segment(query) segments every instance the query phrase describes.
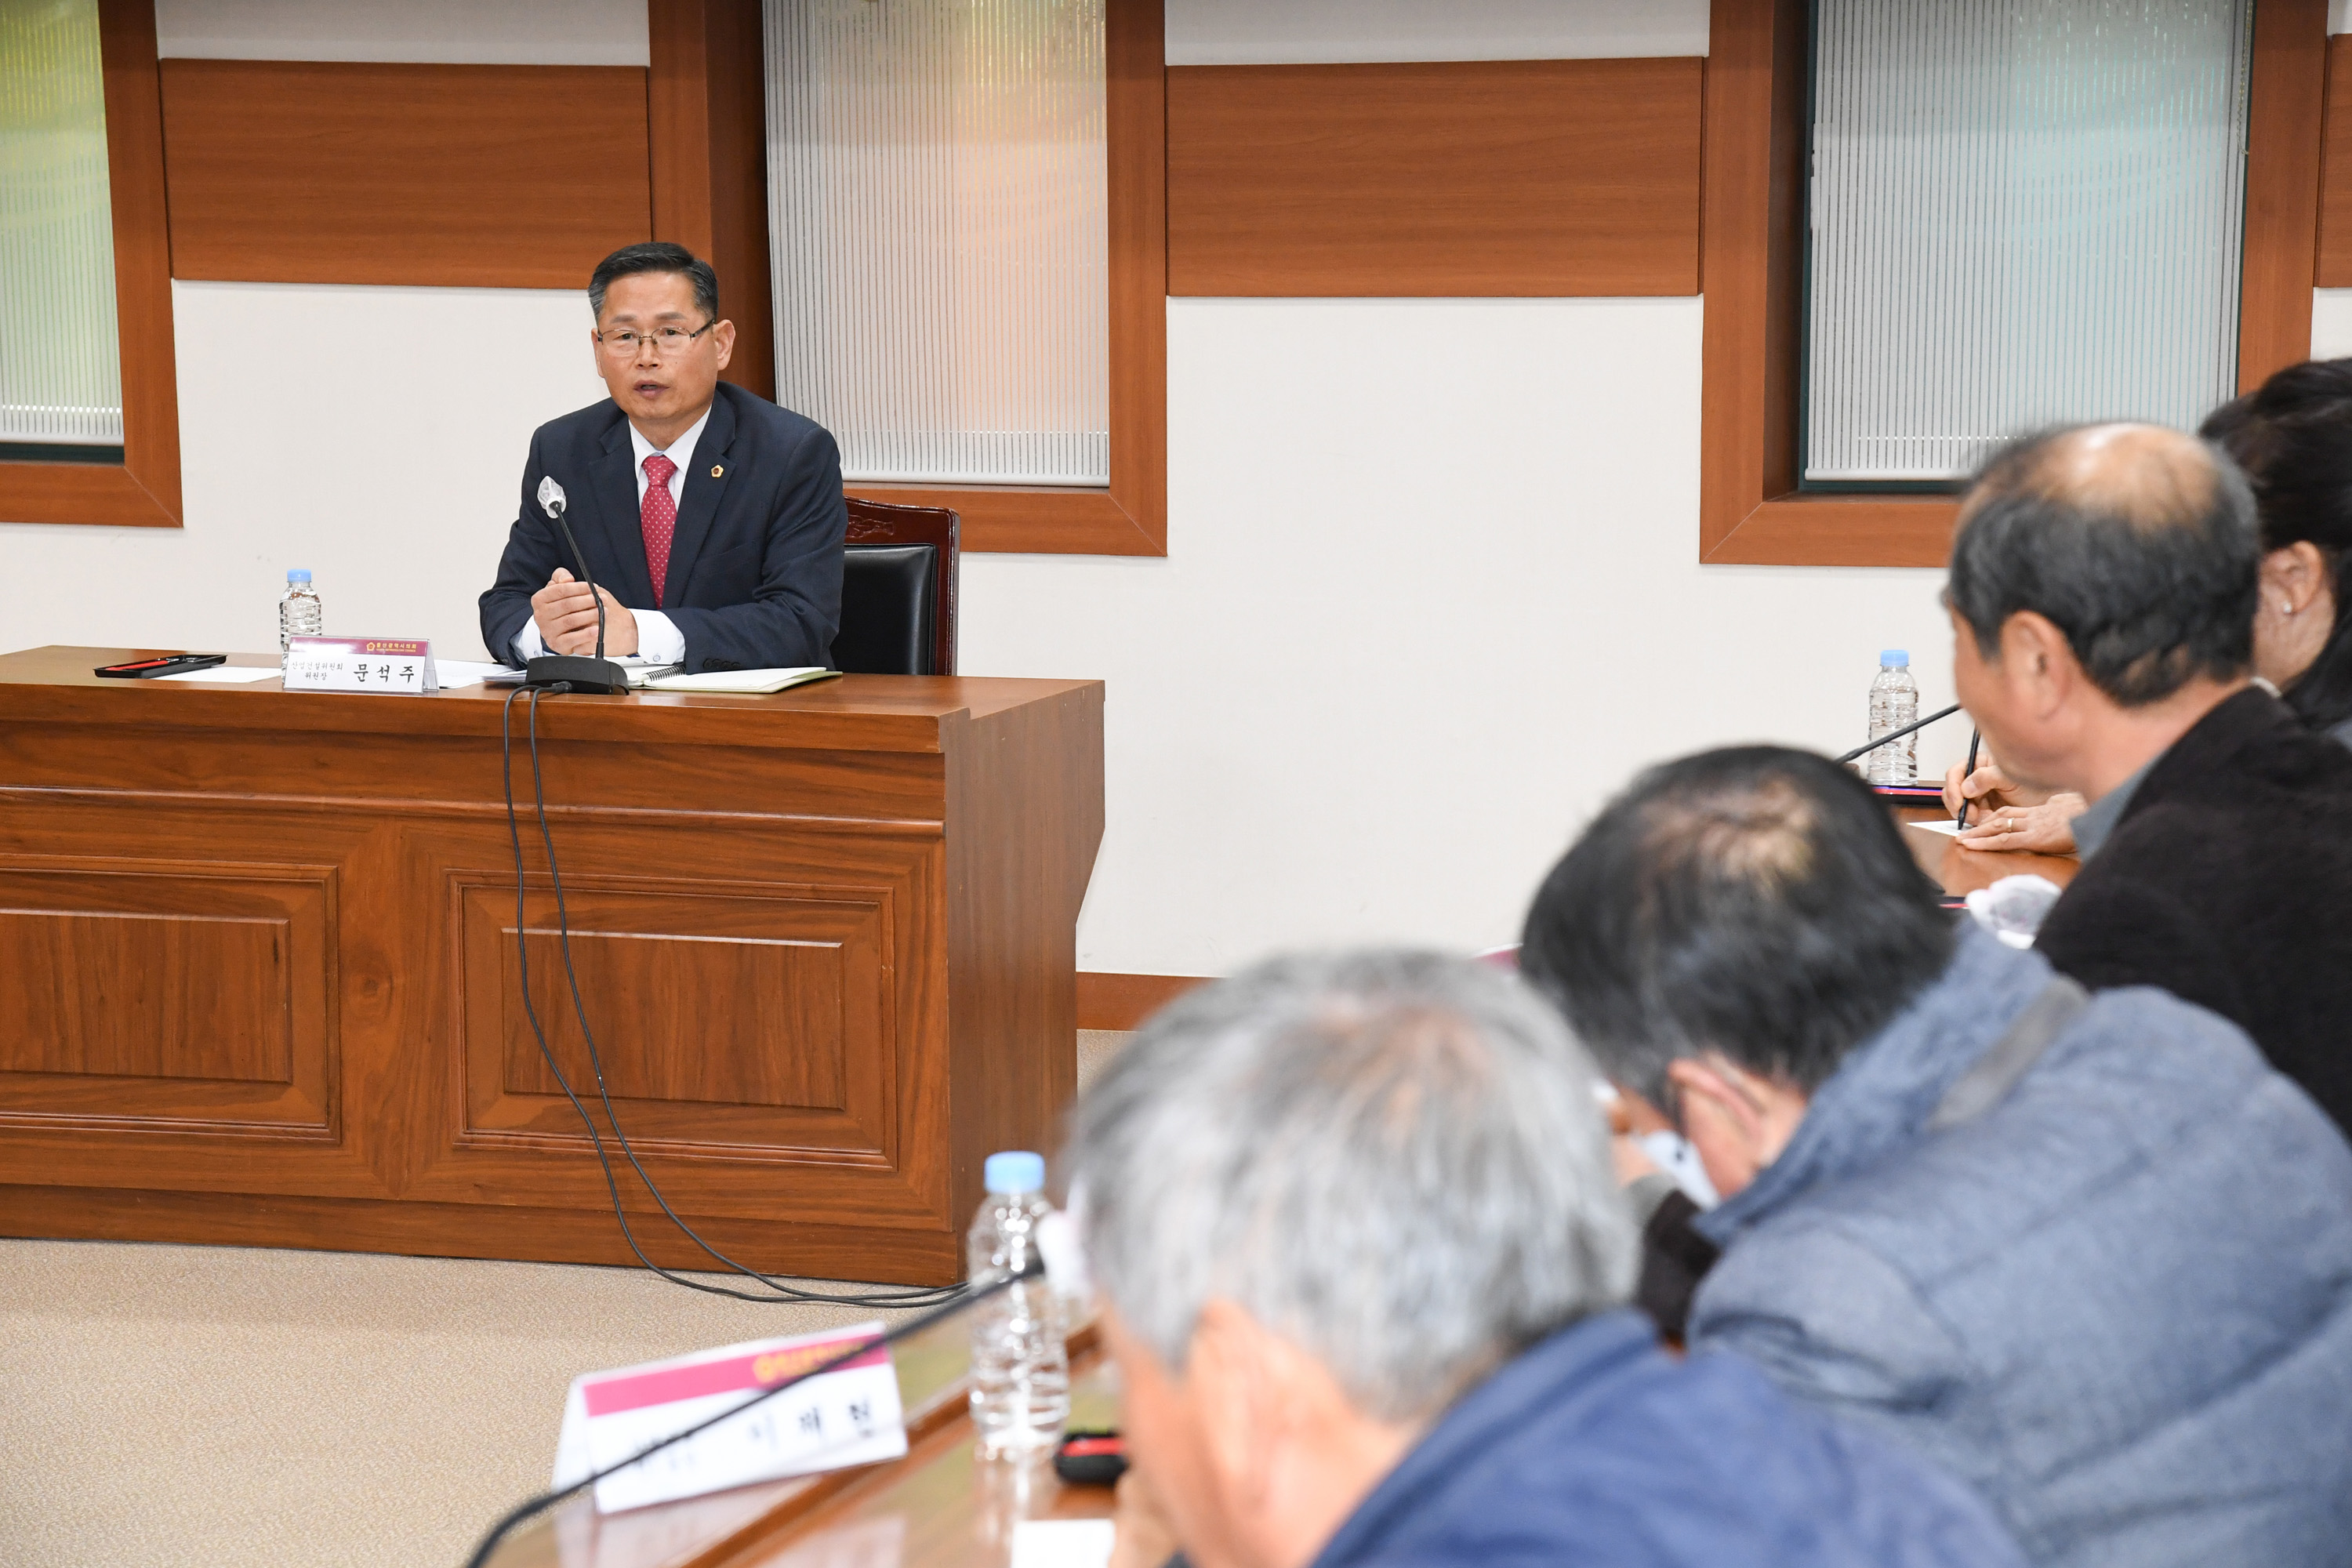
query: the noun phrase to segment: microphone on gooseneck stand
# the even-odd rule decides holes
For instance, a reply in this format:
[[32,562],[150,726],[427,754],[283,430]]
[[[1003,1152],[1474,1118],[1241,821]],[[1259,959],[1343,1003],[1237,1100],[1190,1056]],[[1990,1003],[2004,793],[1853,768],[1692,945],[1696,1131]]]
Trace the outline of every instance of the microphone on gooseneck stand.
[[538,688],[562,685],[574,691],[611,694],[625,692],[629,687],[624,668],[604,658],[605,619],[602,600],[566,520],[566,497],[562,486],[551,477],[542,477],[536,498],[562,533],[580,580],[589,586],[597,618],[597,636],[593,657],[545,654],[527,661],[525,686]]

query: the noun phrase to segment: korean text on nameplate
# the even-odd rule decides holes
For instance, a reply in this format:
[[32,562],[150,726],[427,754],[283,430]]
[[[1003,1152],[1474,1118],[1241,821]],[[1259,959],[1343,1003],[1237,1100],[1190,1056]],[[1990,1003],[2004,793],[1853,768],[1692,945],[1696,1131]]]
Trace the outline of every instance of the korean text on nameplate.
[[302,637],[289,639],[283,685],[286,690],[407,694],[430,694],[438,690],[436,668],[427,639]]
[[[594,1488],[597,1509],[607,1513],[762,1481],[898,1458],[908,1451],[897,1378],[879,1322],[810,1335],[761,1341],[576,1378],[567,1400],[554,1479],[560,1488],[628,1458],[663,1439],[734,1408],[742,1413],[608,1476]],[[761,1393],[863,1344],[869,1347],[841,1366],[753,1404]]]

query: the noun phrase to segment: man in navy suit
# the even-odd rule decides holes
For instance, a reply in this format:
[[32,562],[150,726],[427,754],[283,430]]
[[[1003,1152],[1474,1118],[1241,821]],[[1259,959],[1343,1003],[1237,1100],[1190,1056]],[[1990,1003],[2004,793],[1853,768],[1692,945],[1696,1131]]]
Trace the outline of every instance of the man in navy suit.
[[[839,617],[846,514],[835,440],[814,422],[718,379],[732,355],[735,324],[719,318],[716,273],[679,245],[649,242],[609,255],[592,273],[593,353],[612,397],[539,427],[522,477],[522,502],[493,584],[479,599],[484,642],[495,658],[520,666],[540,653],[591,654],[596,642],[596,597],[604,599],[606,655],[682,664],[691,672],[827,664]],[[543,477],[563,487],[571,528],[598,586],[575,582],[561,533],[536,497]]]

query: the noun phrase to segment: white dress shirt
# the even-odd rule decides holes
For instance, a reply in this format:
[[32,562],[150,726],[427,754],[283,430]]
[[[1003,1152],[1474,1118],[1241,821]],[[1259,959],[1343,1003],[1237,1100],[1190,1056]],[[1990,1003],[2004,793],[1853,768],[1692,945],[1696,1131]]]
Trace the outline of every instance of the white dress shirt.
[[[650,663],[666,664],[684,661],[685,638],[669,616],[656,609],[632,610],[638,632],[637,658]],[[667,482],[675,507],[682,503],[684,486],[697,443],[709,417],[709,410],[663,452],[677,466]],[[628,422],[640,518],[650,479],[644,464],[657,452],[632,422]],[[546,651],[535,617],[527,621],[516,638],[516,650],[524,662]]]

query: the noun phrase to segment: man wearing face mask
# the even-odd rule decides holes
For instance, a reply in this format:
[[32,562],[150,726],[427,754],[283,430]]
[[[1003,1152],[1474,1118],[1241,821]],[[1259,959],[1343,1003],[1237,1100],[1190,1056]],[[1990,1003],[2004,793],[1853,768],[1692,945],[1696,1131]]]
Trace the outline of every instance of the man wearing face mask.
[[1940,908],[1881,803],[1853,773],[1810,752],[1756,746],[1706,753],[1654,768],[1605,809],[1547,879],[1529,915],[1521,963],[1619,1085],[1674,1111],[1725,1201],[1694,1224],[1717,1258],[1689,1307],[1691,1351],[1739,1351],[1792,1394],[1875,1429],[1971,1483],[2001,1514],[2032,1561],[2067,1565],[2339,1564],[2352,1531],[2352,1151],[2305,1091],[2276,1072],[2234,1025],[2150,987],[2088,992]]

